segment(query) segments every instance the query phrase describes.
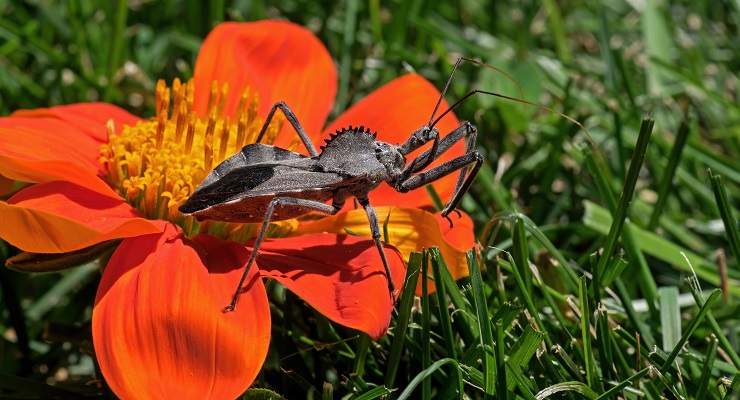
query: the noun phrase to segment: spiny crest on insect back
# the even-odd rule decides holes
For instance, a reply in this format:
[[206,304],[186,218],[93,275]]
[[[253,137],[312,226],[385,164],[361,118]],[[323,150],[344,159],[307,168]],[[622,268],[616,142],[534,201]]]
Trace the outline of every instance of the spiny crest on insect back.
[[351,125],[345,128],[338,129],[326,139],[324,145],[319,147],[323,151],[335,147],[340,146],[342,141],[349,139],[355,139],[361,141],[375,141],[378,132],[374,132],[369,128],[363,126],[355,127]]

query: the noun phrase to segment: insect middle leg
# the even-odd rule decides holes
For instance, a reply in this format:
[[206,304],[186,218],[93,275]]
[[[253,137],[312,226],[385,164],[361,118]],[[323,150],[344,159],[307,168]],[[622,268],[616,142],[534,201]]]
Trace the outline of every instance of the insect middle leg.
[[[429,170],[410,177],[399,185],[398,190],[401,192],[406,192],[420,187],[437,180],[458,170],[463,170],[464,179],[459,179],[452,197],[442,211],[442,216],[447,216],[451,211],[455,209],[460,200],[471,184],[482,164],[483,160],[483,156],[476,150],[472,150],[465,154]],[[469,172],[465,176],[464,172],[472,163],[473,165]]]
[[373,240],[380,255],[382,263],[384,268],[392,303],[394,299],[395,290],[390,269],[385,252],[384,247],[381,240],[381,236],[377,218],[374,208],[370,205],[369,200],[365,197],[356,199],[364,209],[367,215],[371,230]]
[[277,103],[273,104],[263,124],[255,142],[255,143],[259,143],[263,137],[277,109],[281,109],[283,113],[300,138],[304,145],[308,150],[311,157],[317,156],[318,153],[310,139],[298,120],[296,116],[284,101],[278,101]]
[[259,232],[254,243],[253,248],[242,275],[229,305],[224,308],[224,312],[229,312],[234,310],[240,293],[251,268],[255,261],[260,247],[263,241],[270,223],[271,218],[276,207],[284,205],[300,207],[325,213],[331,215],[337,214],[343,205],[343,201],[336,198],[332,205],[312,200],[288,197],[276,197],[269,203]]

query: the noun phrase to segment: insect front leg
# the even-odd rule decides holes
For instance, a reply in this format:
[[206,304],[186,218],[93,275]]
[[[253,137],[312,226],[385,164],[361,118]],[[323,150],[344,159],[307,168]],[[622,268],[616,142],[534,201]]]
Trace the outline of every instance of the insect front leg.
[[443,137],[437,146],[427,150],[411,161],[402,173],[400,181],[404,181],[412,174],[417,172],[425,168],[434,160],[450,149],[455,143],[464,138],[466,145],[465,153],[469,152],[474,148],[477,136],[477,131],[475,127],[467,121],[463,121],[458,127]]
[[275,208],[282,205],[294,206],[301,207],[332,215],[336,214],[342,208],[342,204],[341,200],[335,202],[331,205],[312,200],[287,197],[276,197],[269,203],[259,232],[255,240],[252,251],[236,289],[229,305],[224,308],[224,312],[229,312],[234,310],[240,293],[251,268],[255,261],[260,247],[263,241],[270,223],[271,218]]
[[272,106],[264,122],[255,142],[255,143],[259,143],[263,137],[277,109],[281,110],[300,138],[304,145],[308,150],[311,157],[317,156],[318,154],[308,135],[302,127],[296,116],[284,101],[279,101]]
[[384,268],[392,303],[393,302],[395,290],[389,265],[386,256],[383,244],[382,244],[380,231],[376,214],[374,209],[370,204],[368,199],[366,197],[362,198],[358,198],[358,202],[362,205],[367,215],[371,230],[373,240],[380,255],[382,263]]
[[462,173],[460,176],[465,176],[465,179],[459,179],[452,197],[445,207],[442,211],[442,216],[447,217],[451,211],[455,209],[465,192],[467,191],[481,166],[483,161],[483,157],[477,150],[472,150],[462,156],[458,157],[439,166],[413,176],[400,184],[398,188],[399,192],[406,192],[420,187],[437,180],[458,170],[463,170],[463,172],[472,164],[474,164],[467,174]]

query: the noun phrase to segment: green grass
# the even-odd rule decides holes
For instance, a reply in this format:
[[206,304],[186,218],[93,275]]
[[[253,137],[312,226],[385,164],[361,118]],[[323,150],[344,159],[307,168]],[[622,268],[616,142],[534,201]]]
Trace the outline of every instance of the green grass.
[[[389,333],[377,342],[330,323],[276,284],[268,287],[273,308],[273,334],[269,357],[255,384],[290,398],[521,398],[656,399],[666,398],[733,399],[740,393],[740,237],[738,223],[740,195],[740,2],[711,0],[586,2],[582,1],[382,1],[310,2],[286,0],[278,7],[262,1],[64,2],[0,1],[0,115],[18,109],[92,100],[112,101],[140,115],[151,115],[155,80],[192,77],[193,62],[205,33],[219,21],[281,17],[310,27],[328,47],[341,74],[335,115],[380,85],[412,68],[441,88],[457,56],[480,58],[512,75],[526,98],[578,119],[588,131],[551,112],[498,99],[476,98],[464,104],[456,115],[478,126],[478,147],[488,160],[461,207],[475,220],[481,251],[469,254],[470,278],[454,283],[436,249],[414,255]],[[107,393],[85,383],[98,376],[90,351],[89,320],[98,277],[95,262],[60,273],[26,274],[0,268],[0,397],[9,392],[19,398],[109,397]],[[518,87],[491,70],[466,64],[452,86],[447,100],[457,99],[473,87],[519,97]],[[439,290],[416,301],[412,291],[420,275],[431,277]],[[0,241],[0,259],[18,252]]]

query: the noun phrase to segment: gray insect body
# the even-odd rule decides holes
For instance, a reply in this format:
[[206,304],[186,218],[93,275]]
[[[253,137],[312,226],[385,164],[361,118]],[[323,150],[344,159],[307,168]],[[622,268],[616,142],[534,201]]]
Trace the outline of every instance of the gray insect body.
[[[287,197],[325,202],[332,199],[336,205],[340,206],[348,195],[363,197],[383,181],[390,181],[401,173],[405,159],[396,146],[376,140],[376,135],[363,127],[349,128],[339,131],[328,140],[318,156],[309,157],[277,147],[257,143],[245,146],[242,150],[224,161],[209,174],[180,210],[185,213],[191,213],[200,220],[206,219],[245,223],[262,222],[270,202],[276,197]],[[289,204],[280,204],[272,211],[271,222],[298,217],[315,210],[301,205]]]
[[[389,267],[382,242],[377,216],[368,199],[369,193],[384,181],[400,193],[414,190],[454,172],[459,172],[453,195],[441,213],[445,218],[453,211],[471,184],[484,159],[475,149],[476,128],[468,122],[464,122],[441,138],[435,124],[463,100],[456,103],[434,120],[435,114],[444,94],[444,90],[438,100],[429,122],[412,133],[404,143],[392,144],[377,140],[376,134],[363,127],[349,127],[339,130],[328,139],[319,154],[294,114],[284,102],[274,104],[267,116],[255,144],[248,145],[214,169],[180,208],[181,213],[193,215],[200,220],[207,219],[234,222],[262,222],[261,227],[253,245],[253,249],[233,297],[225,311],[233,310],[249,270],[254,263],[270,222],[293,218],[312,212],[334,215],[341,210],[347,197],[354,196],[366,212],[374,241],[382,262],[392,298],[394,290]],[[259,143],[278,108],[282,111],[308,151],[310,156]],[[426,168],[461,139],[467,145],[464,154],[435,167]],[[406,156],[430,142],[431,147],[407,163]],[[471,61],[461,58],[455,65],[445,88],[449,86],[455,71],[462,61]],[[482,91],[472,91],[465,98]]]

